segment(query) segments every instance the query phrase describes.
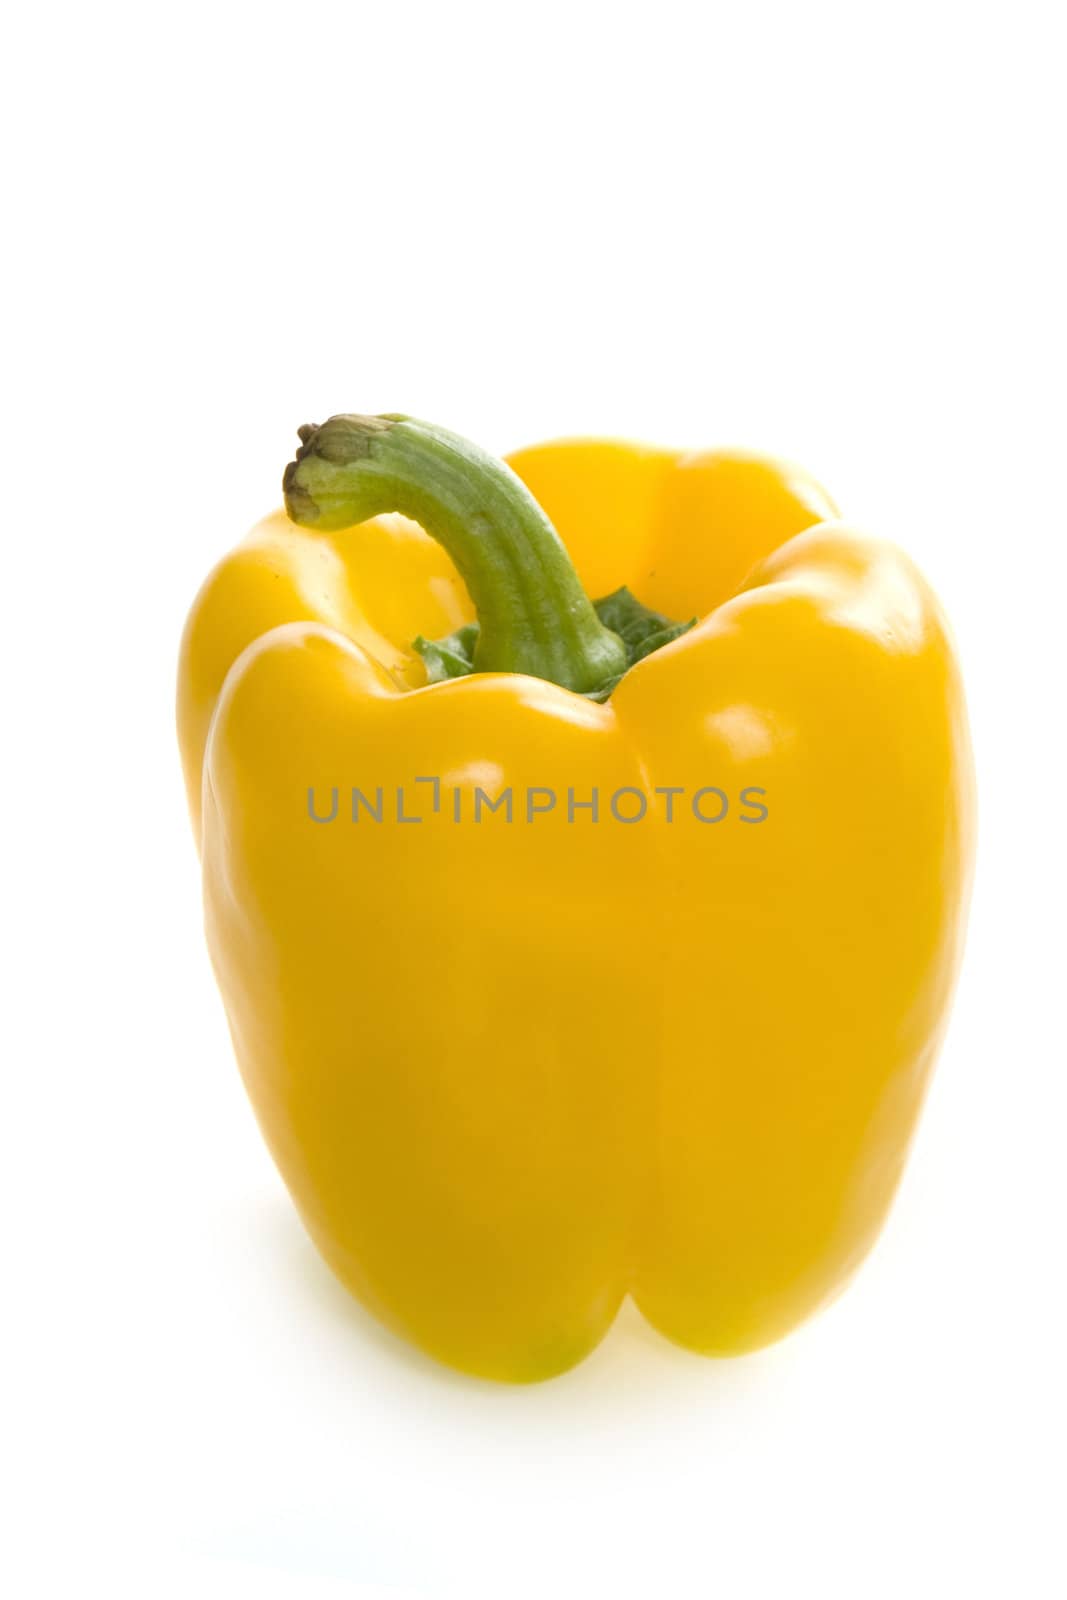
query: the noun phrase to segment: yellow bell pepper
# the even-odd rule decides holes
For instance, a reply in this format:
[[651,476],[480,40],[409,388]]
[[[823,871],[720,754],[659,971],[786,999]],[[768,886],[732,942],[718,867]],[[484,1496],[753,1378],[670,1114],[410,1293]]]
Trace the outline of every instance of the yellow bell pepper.
[[501,464],[445,431],[403,418],[340,417],[301,432],[302,448],[285,475],[287,509],[268,518],[210,575],[191,611],[181,651],[177,716],[191,811],[202,853],[207,936],[243,1077],[268,1145],[312,1238],[336,1274],[380,1320],[444,1362],[497,1380],[536,1381],[572,1367],[600,1341],[628,1292],[656,1328],[693,1351],[733,1355],[774,1341],[837,1295],[875,1240],[896,1186],[945,1026],[964,930],[974,835],[971,755],[960,679],[945,621],[929,587],[903,553],[845,528],[823,490],[796,469],[736,453],[687,454],[586,440],[539,446]]

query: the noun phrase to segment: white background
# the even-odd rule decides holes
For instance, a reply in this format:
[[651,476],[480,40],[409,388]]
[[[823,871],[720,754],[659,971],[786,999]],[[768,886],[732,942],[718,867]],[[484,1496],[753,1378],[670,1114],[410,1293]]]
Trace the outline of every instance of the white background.
[[[538,4],[120,5],[23,6],[5,26],[4,567],[6,1040],[0,1172],[4,1190],[3,1450],[10,1473],[0,1564],[12,1596],[437,1594],[843,1596],[1062,1595],[1065,1478],[1064,581],[1067,356],[1062,13],[1037,3]],[[933,578],[955,622],[969,687],[981,783],[981,843],[970,947],[950,1036],[900,1199],[880,1246],[845,1299],[786,1344],[740,1362],[711,1364],[668,1347],[627,1314],[589,1363],[551,1386],[512,1392],[449,1376],[382,1335],[334,1284],[304,1238],[244,1102],[206,956],[172,725],[174,661],[183,614],[205,570],[277,497],[297,424],[339,410],[409,410],[501,450],[566,431],[615,433],[679,444],[739,443],[795,456],[823,479],[853,520],[904,542]]]

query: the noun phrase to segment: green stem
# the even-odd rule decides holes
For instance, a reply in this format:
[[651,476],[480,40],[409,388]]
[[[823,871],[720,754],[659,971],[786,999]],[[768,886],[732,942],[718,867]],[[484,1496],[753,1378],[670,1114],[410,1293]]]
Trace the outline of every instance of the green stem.
[[467,587],[481,624],[473,666],[476,671],[521,673],[546,679],[583,694],[595,690],[624,671],[628,660],[622,641],[599,621],[556,530],[517,476],[500,461],[446,430],[402,416],[337,415],[320,426],[299,429],[302,445],[284,476],[285,505],[292,521],[333,532],[390,511],[412,517],[446,549]]

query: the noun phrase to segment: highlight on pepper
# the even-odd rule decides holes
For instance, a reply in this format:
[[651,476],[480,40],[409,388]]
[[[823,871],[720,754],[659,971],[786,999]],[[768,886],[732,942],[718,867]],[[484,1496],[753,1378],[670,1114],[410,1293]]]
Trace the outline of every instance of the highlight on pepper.
[[306,428],[284,478],[285,508],[266,517],[209,575],[193,605],[180,646],[178,728],[192,824],[202,860],[206,935],[243,1079],[268,1146],[311,1238],[340,1280],[383,1323],[443,1363],[482,1377],[525,1383],[565,1372],[597,1347],[627,1295],[666,1338],[708,1356],[738,1355],[779,1339],[838,1295],[874,1243],[896,1190],[947,1022],[965,931],[975,832],[972,764],[963,689],[948,625],[934,594],[906,554],[847,525],[817,482],[784,462],[728,450],[685,452],[586,438],[533,446],[501,462],[447,430],[403,416],[342,415]]

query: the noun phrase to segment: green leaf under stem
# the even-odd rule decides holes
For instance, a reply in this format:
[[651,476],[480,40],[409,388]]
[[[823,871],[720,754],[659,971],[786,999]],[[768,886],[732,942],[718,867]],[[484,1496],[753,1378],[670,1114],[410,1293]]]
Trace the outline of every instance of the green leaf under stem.
[[[592,604],[602,625],[618,636],[626,649],[626,671],[643,658],[688,632],[698,619],[676,622],[645,606],[624,586]],[[430,641],[419,635],[413,644],[426,666],[428,682],[432,684],[474,673],[473,661],[479,634],[479,624],[471,621],[440,641]],[[607,700],[624,675],[624,670],[584,696],[599,703]]]
[[473,656],[479,633],[479,626],[476,621],[463,626],[450,635],[438,641],[429,641],[420,635],[413,643],[413,647],[420,655],[425,663],[428,682],[432,684],[471,674],[473,670]]

